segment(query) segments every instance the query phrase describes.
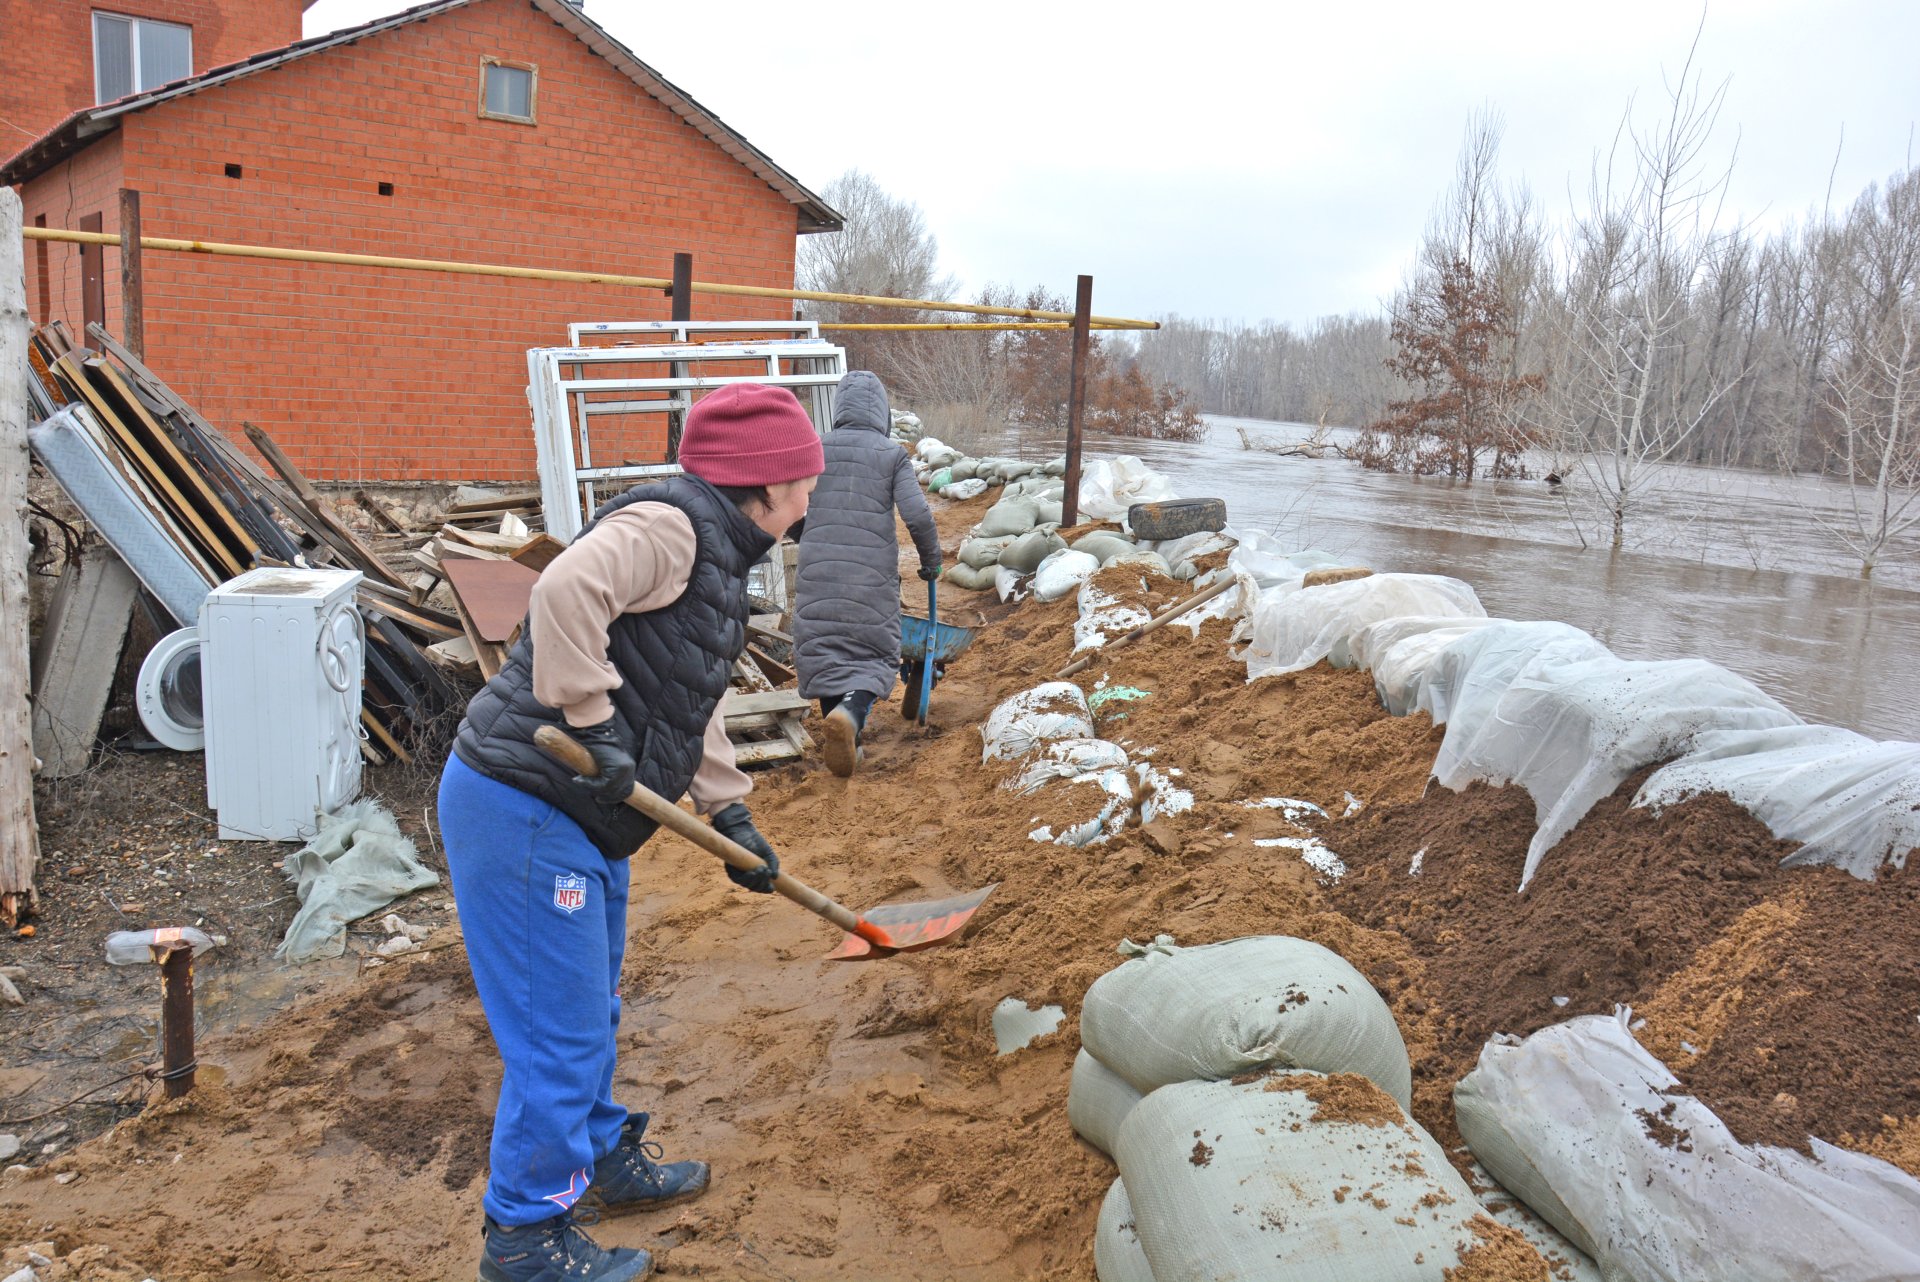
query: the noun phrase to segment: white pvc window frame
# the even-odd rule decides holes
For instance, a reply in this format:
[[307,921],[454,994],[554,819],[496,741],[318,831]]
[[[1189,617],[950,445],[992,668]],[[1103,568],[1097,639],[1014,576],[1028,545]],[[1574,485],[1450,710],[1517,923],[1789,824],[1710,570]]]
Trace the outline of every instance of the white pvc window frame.
[[819,322],[807,320],[789,321],[643,321],[575,323],[569,325],[569,345],[576,347],[587,346],[587,339],[602,336],[641,335],[656,343],[695,343],[709,336],[738,339],[743,336],[780,335],[783,340],[820,340]]
[[[533,422],[546,532],[570,543],[598,505],[597,486],[679,474],[683,470],[672,458],[653,463],[596,464],[593,453],[593,417],[611,414],[684,414],[698,394],[741,382],[786,387],[809,403],[817,432],[831,426],[834,388],[847,371],[844,348],[822,341],[786,340],[760,343],[678,343],[599,348],[577,347],[530,349],[528,397]],[[689,375],[687,364],[708,366],[719,363],[738,368],[738,373]],[[591,400],[590,395],[621,392],[651,393],[651,400]]]
[[[193,74],[193,29],[191,24],[170,22],[100,9],[91,10],[92,57],[96,104],[151,90]],[[143,82],[141,47],[144,28],[164,28],[184,33],[186,41],[186,65],[179,75],[157,80],[151,84]],[[128,28],[128,91],[108,97],[102,82],[101,34],[103,20],[112,23],[126,23]]]

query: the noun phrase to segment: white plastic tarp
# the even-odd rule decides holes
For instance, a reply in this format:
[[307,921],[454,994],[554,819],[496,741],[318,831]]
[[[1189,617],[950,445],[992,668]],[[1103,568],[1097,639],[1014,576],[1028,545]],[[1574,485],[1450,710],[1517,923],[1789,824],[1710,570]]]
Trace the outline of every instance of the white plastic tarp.
[[984,742],[983,761],[1019,759],[1054,740],[1094,738],[1091,717],[1084,694],[1073,682],[1048,682],[1008,698],[992,711],[982,728]]
[[1920,743],[1876,740],[1836,727],[1796,725],[1756,730],[1710,730],[1695,737],[1690,752],[1650,776],[1633,800],[1635,806],[1661,806],[1705,791],[1724,793],[1763,821],[1776,837],[1804,843],[1786,864],[1831,864],[1868,880],[1885,864],[1904,868],[1908,852],[1920,846]]
[[1168,501],[1177,497],[1169,481],[1135,456],[1123,455],[1110,459],[1099,459],[1088,465],[1081,478],[1078,511],[1081,517],[1124,522],[1131,505],[1139,503]]
[[1920,1182],[1887,1163],[1811,1139],[1811,1158],[1786,1149],[1742,1146],[1704,1103],[1677,1091],[1678,1079],[1634,1041],[1623,1009],[1613,1016],[1582,1016],[1519,1041],[1497,1040],[1484,1047],[1477,1068],[1455,1087],[1455,1119],[1475,1155],[1494,1177],[1596,1260],[1608,1282],[1749,1282],[1753,1279],[1819,1279],[1823,1282],[1907,1282],[1920,1277]]
[[1300,671],[1328,658],[1337,666],[1351,666],[1350,642],[1362,629],[1386,619],[1408,616],[1468,618],[1485,618],[1485,611],[1470,585],[1442,575],[1383,574],[1300,590],[1263,593],[1250,618],[1246,647],[1239,656],[1248,664],[1248,680]]

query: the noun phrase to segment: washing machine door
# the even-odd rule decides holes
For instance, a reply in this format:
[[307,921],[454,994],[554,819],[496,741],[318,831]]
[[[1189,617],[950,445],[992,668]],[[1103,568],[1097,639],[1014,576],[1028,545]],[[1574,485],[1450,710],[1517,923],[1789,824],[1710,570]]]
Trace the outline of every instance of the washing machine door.
[[350,601],[335,609],[323,622],[318,646],[321,680],[319,685],[321,738],[319,802],[320,813],[332,814],[357,797],[361,785],[360,717],[365,638],[359,613]]
[[143,725],[156,741],[176,751],[201,751],[204,746],[204,721],[200,659],[200,638],[198,628],[188,626],[163,637],[143,661],[136,684],[135,701]]

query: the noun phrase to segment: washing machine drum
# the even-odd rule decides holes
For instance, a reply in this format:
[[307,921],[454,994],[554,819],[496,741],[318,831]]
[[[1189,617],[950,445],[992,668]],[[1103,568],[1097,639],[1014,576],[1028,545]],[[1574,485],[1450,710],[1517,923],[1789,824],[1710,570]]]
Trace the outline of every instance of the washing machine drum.
[[136,685],[136,704],[142,722],[154,739],[168,748],[180,751],[201,751],[204,747],[204,730],[199,629],[185,627],[164,637],[143,661]]

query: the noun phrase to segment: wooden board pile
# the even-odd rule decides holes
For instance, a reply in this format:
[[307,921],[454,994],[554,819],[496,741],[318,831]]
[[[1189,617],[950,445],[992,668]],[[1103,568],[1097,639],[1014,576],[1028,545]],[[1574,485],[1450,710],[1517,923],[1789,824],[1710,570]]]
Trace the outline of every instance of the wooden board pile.
[[[364,575],[358,601],[369,637],[363,711],[369,761],[411,760],[427,739],[444,735],[465,700],[465,687],[496,675],[524,625],[533,584],[565,545],[543,531],[539,495],[459,487],[422,529],[363,488],[324,497],[262,429],[245,424],[246,435],[274,475],[212,426],[99,324],[88,327],[90,347],[77,344],[57,322],[34,331],[29,358],[39,389],[52,404],[84,403],[106,431],[109,455],[126,487],[156,519],[211,588],[255,566],[302,564],[357,569]],[[791,684],[790,638],[778,630],[778,615],[755,615],[749,650],[738,666],[726,713],[742,766],[793,760],[811,745],[802,724],[808,702],[776,686]],[[368,514],[364,535],[343,520],[335,504],[356,504]]]

